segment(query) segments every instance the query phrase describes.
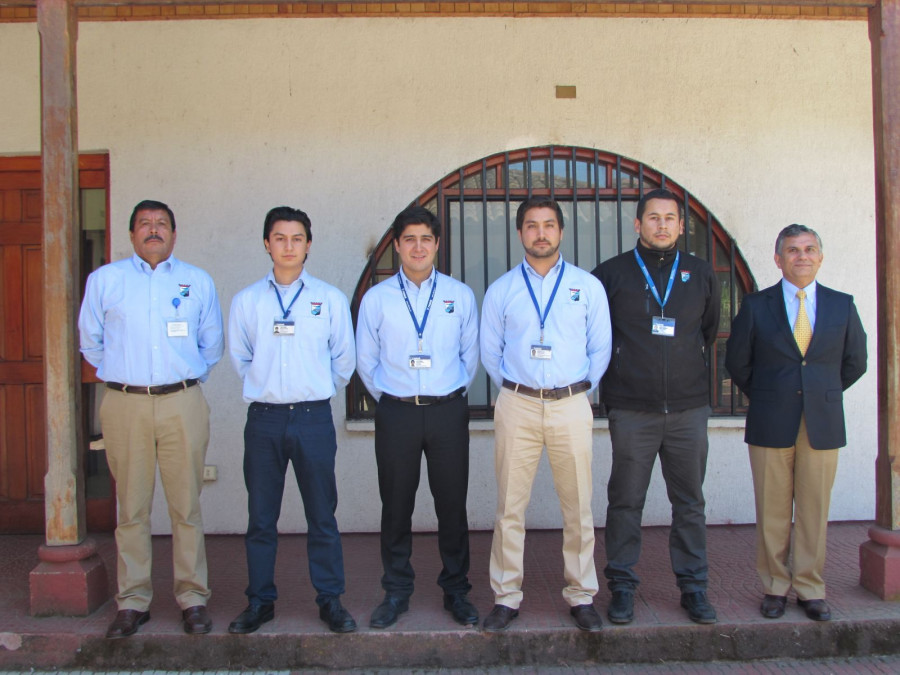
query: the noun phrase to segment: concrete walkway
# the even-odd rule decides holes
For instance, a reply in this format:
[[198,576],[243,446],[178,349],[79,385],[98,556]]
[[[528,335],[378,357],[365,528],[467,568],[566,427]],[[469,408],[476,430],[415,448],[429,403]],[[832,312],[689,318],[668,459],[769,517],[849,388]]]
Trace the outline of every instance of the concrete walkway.
[[[761,597],[753,566],[755,541],[754,526],[719,526],[709,528],[710,597],[717,609],[720,623],[706,627],[691,623],[679,605],[679,595],[668,563],[667,528],[645,528],[635,622],[627,626],[606,625],[601,633],[587,634],[575,629],[562,596],[561,532],[529,531],[526,546],[525,598],[520,616],[504,634],[490,634],[456,625],[443,609],[436,581],[440,566],[434,534],[415,535],[413,564],[417,572],[417,588],[408,611],[391,630],[368,629],[368,616],[382,598],[377,534],[344,535],[347,588],[344,603],[360,624],[360,631],[346,635],[331,634],[319,619],[306,569],[305,536],[282,536],[276,573],[280,596],[275,619],[253,635],[228,635],[226,626],[245,606],[246,569],[241,536],[208,537],[214,630],[207,636],[189,636],[182,633],[179,610],[172,597],[171,550],[169,537],[154,538],[154,598],[150,621],[132,638],[110,641],[102,637],[117,608],[112,600],[88,618],[34,618],[29,615],[28,573],[36,566],[41,536],[0,535],[0,670],[159,671],[288,671],[401,669],[416,672],[498,668],[500,673],[553,672],[579,672],[599,664],[644,664],[653,673],[656,664],[684,663],[685,672],[772,672],[770,664],[808,663],[807,658],[839,666],[848,657],[867,657],[848,670],[825,665],[825,672],[897,672],[900,652],[900,603],[884,602],[858,586],[858,546],[867,539],[868,523],[831,523],[826,578],[834,620],[825,624],[809,621],[791,598],[785,618],[764,620],[757,611]],[[472,533],[472,600],[484,616],[493,604],[487,576],[491,533]],[[94,534],[110,575],[111,593],[115,571],[113,537]],[[596,559],[601,577],[604,559],[602,530],[598,530]],[[609,593],[603,587],[595,600],[604,615]],[[745,661],[756,661],[752,670],[734,669]]]

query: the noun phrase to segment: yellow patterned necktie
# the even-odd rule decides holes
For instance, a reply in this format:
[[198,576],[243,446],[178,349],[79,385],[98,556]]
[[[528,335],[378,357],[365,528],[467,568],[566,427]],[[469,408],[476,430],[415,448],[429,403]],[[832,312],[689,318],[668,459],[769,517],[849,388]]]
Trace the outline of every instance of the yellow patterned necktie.
[[812,337],[812,328],[806,311],[805,304],[806,292],[803,290],[798,290],[796,296],[799,300],[799,307],[796,318],[793,333],[797,344],[802,354],[805,356]]

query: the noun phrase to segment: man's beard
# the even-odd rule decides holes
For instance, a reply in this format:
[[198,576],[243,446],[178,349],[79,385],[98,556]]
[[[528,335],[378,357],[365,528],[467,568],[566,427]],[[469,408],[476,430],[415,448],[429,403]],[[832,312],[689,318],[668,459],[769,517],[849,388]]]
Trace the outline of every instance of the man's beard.
[[547,249],[539,249],[534,247],[525,249],[527,254],[532,257],[537,259],[553,257],[559,251],[559,244],[558,244]]

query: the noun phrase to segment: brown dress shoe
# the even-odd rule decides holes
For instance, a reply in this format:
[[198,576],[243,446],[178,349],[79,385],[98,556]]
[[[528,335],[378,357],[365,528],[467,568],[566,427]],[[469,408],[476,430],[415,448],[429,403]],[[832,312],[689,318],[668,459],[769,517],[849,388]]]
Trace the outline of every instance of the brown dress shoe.
[[110,625],[106,634],[106,638],[111,639],[115,639],[128,637],[136,633],[139,626],[149,621],[150,615],[148,611],[130,610],[119,610],[114,620]]
[[184,631],[189,634],[205,634],[211,631],[212,625],[212,621],[205,606],[201,605],[197,605],[183,610],[183,621]]
[[830,621],[832,617],[829,605],[824,599],[817,599],[803,600],[798,598],[798,605],[805,610],[807,617],[816,621]]
[[583,631],[594,632],[601,630],[602,626],[602,621],[600,616],[592,604],[584,604],[571,607],[570,613],[574,620],[577,627]]
[[771,619],[779,618],[783,616],[785,612],[787,597],[783,596],[769,594],[765,594],[760,607],[760,610],[763,617]]
[[484,621],[483,627],[486,632],[497,632],[505,630],[509,625],[519,614],[518,610],[497,603]]

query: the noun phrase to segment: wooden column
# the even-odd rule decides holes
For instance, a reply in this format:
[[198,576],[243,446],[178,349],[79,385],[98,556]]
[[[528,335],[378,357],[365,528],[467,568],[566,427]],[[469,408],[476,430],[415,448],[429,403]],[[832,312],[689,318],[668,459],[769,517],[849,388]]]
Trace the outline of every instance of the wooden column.
[[876,178],[876,245],[878,321],[877,325],[878,427],[878,456],[876,462],[876,526],[869,531],[870,540],[862,545],[860,551],[861,584],[884,599],[900,600],[900,0],[880,0],[869,12],[869,29],[872,51],[874,126]]
[[86,533],[80,425],[80,362],[76,345],[76,313],[78,308],[80,235],[79,216],[76,81],[77,18],[72,0],[37,0],[37,17],[41,54],[43,258],[44,361],[48,466],[45,483],[46,544],[39,549],[40,564],[30,573],[31,612],[37,615],[62,614],[84,616],[100,606],[108,597],[106,571],[91,540],[84,541]]

